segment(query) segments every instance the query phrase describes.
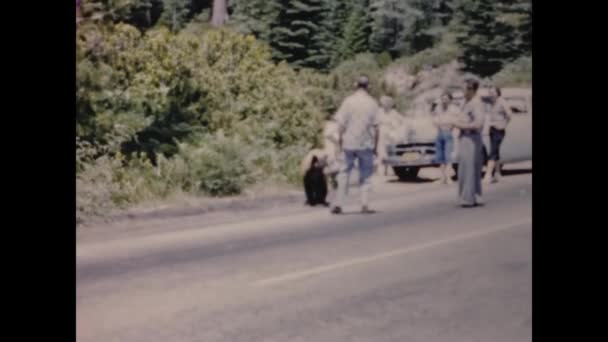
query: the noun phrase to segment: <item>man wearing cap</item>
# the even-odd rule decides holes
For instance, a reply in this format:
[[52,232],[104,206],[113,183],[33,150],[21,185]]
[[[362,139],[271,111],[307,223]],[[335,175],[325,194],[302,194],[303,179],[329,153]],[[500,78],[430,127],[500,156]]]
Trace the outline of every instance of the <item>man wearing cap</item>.
[[481,185],[482,159],[482,144],[481,132],[484,124],[485,116],[484,106],[477,93],[479,86],[479,82],[474,79],[467,79],[465,82],[465,100],[460,109],[460,112],[453,125],[460,131],[458,142],[459,149],[458,156],[458,191],[460,203],[463,207],[471,207],[482,203],[481,199],[482,191]]
[[369,80],[367,76],[360,76],[356,83],[356,91],[344,100],[336,114],[336,120],[339,131],[339,148],[345,161],[340,167],[338,178],[338,189],[331,213],[341,215],[343,202],[346,195],[350,174],[356,159],[359,169],[359,180],[361,196],[362,213],[371,213],[369,206],[369,193],[371,189],[371,178],[374,167],[374,157],[377,153],[379,133],[377,116],[379,107],[376,101],[368,92]]

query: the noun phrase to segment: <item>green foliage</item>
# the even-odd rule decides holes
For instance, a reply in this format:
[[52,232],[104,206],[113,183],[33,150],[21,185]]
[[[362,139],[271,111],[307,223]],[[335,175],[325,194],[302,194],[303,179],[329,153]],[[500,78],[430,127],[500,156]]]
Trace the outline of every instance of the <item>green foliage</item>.
[[532,83],[532,58],[528,56],[517,59],[513,62],[508,64],[499,72],[492,77],[492,83],[501,87],[531,87]]
[[257,38],[266,42],[270,42],[271,32],[271,27],[278,17],[280,6],[276,0],[236,0],[234,6],[234,11],[231,17],[231,23],[237,31],[246,34],[253,34]]
[[[258,39],[270,44],[274,61],[286,61],[295,68],[310,68],[327,71],[357,54],[369,51],[376,53],[389,52],[393,59],[414,54],[435,47],[446,33],[457,32],[459,45],[463,52],[460,59],[467,71],[486,77],[500,70],[503,65],[531,52],[531,18],[531,0],[278,0],[233,0],[227,2],[231,16],[227,26],[245,34],[252,34]],[[212,0],[90,0],[83,3],[83,15],[87,20],[131,24],[143,32],[160,23],[175,32],[185,29],[198,35],[209,29]]]
[[160,23],[170,28],[174,32],[176,32],[183,28],[186,24],[186,20],[187,20],[190,13],[190,8],[189,8],[191,1],[189,0],[163,0],[163,11],[161,16],[159,20]]
[[426,49],[410,56],[400,58],[395,60],[394,64],[405,65],[410,74],[415,75],[427,66],[438,66],[446,64],[458,58],[462,53],[459,46],[456,43],[454,34],[446,32],[436,46],[432,48]]
[[531,24],[531,8],[529,0],[503,0],[499,1],[487,0],[461,0],[456,8],[456,17],[455,28],[458,33],[458,42],[462,47],[463,51],[462,60],[465,66],[465,70],[475,73],[483,77],[491,76],[500,70],[505,63],[512,61],[522,55],[530,53]]
[[371,51],[376,52],[389,51],[393,57],[412,54],[431,47],[439,41],[452,17],[452,0],[371,0],[369,9],[372,20],[372,29],[369,38]]
[[142,30],[147,29],[156,24],[163,10],[163,5],[162,0],[83,0],[81,3],[81,13],[86,21],[113,23],[126,23],[134,26]]
[[391,56],[388,52],[384,52],[376,55],[376,60],[378,64],[381,68],[384,68],[391,64],[392,60]]
[[317,145],[326,108],[331,107],[333,100],[319,96],[329,84],[325,76],[309,71],[296,72],[283,63],[277,65],[272,62],[269,48],[251,37],[224,30],[209,30],[200,35],[184,32],[175,35],[165,28],[152,29],[143,34],[133,27],[123,24],[101,26],[89,24],[80,28],[77,43],[77,133],[80,142],[77,161],[80,205],[109,200],[119,207],[150,199],[163,198],[176,191],[201,192],[212,196],[235,194],[254,181],[269,178],[284,182],[295,181],[299,162],[312,146]]
[[352,58],[357,54],[368,51],[369,47],[368,38],[371,30],[369,14],[367,9],[368,1],[360,0],[354,0],[350,7],[349,15],[345,23],[342,36],[337,43],[338,48],[336,60],[339,61],[344,61]]
[[297,74],[285,66],[275,66],[270,60],[270,52],[266,46],[257,42],[253,37],[236,34],[226,30],[210,31],[201,37],[186,33],[173,35],[165,29],[151,30],[143,36],[127,25],[116,25],[110,30],[102,29],[84,33],[78,43],[82,56],[77,65],[78,76],[77,87],[77,123],[79,136],[99,140],[118,125],[130,127],[134,139],[125,145],[126,152],[144,151],[153,156],[160,151],[169,156],[176,151],[175,139],[182,140],[195,133],[212,132],[222,129],[230,131],[238,121],[272,120],[279,125],[269,137],[278,148],[298,139],[313,140],[309,125],[315,125],[319,112],[293,87]]
[[336,98],[340,101],[349,94],[354,91],[354,84],[357,78],[362,74],[366,74],[370,80],[370,93],[377,98],[382,94],[382,70],[378,64],[374,55],[370,53],[358,54],[352,59],[342,63],[335,68],[330,75],[330,77],[335,77],[337,85],[335,88]]
[[339,44],[344,32],[344,26],[348,17],[350,7],[349,5],[350,1],[344,0],[325,0],[326,15],[325,20],[321,23],[322,29],[320,37],[325,55],[329,56],[329,59],[326,64],[320,69],[326,71],[336,66],[340,61],[340,53]]
[[413,28],[416,22],[421,17],[422,12],[413,6],[412,1],[388,0],[372,0],[370,6],[372,25],[371,34],[369,38],[371,50],[375,52],[387,51],[394,55],[398,55],[400,52],[404,51],[409,43],[408,39],[412,38]]
[[187,167],[187,171],[179,175],[182,180],[181,188],[186,191],[199,190],[211,196],[218,196],[238,194],[248,185],[252,184],[254,180],[252,166],[249,154],[250,149],[238,136],[226,137],[221,131],[216,134],[204,137],[197,145],[181,144],[178,156],[167,163],[184,163]]
[[323,48],[322,35],[323,29],[321,23],[325,20],[326,14],[324,0],[283,0],[278,2],[278,12],[276,21],[271,26],[270,44],[273,49],[274,59],[287,61],[291,65],[297,68],[306,67],[320,68],[328,63],[330,57]]

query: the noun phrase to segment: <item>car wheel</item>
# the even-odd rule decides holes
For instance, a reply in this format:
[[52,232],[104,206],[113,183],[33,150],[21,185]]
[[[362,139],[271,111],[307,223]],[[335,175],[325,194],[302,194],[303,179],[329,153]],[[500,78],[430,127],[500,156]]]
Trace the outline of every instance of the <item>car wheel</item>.
[[393,167],[394,172],[398,177],[402,181],[415,179],[418,175],[420,168],[418,167]]

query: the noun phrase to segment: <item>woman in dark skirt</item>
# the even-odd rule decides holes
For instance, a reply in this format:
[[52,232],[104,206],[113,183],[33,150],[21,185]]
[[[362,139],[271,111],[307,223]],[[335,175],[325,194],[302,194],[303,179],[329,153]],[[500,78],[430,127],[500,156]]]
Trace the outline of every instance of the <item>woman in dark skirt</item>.
[[510,121],[512,116],[512,113],[508,105],[501,96],[501,90],[497,87],[490,88],[490,97],[492,102],[490,110],[489,120],[490,132],[489,130],[490,140],[490,152],[484,183],[494,183],[498,181],[496,175],[500,176],[500,148],[506,133],[506,128]]

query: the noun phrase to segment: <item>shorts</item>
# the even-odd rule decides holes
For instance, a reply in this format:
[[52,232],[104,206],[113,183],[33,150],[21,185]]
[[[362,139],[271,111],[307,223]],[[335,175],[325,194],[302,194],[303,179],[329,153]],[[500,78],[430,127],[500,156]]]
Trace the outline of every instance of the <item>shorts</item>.
[[505,136],[505,130],[498,129],[494,127],[490,127],[490,151],[489,160],[498,161],[500,160],[500,148],[503,140]]
[[435,144],[436,153],[435,156],[435,162],[441,164],[448,164],[451,159],[451,154],[453,150],[454,142],[453,138],[452,131],[448,131],[440,130],[437,137]]

